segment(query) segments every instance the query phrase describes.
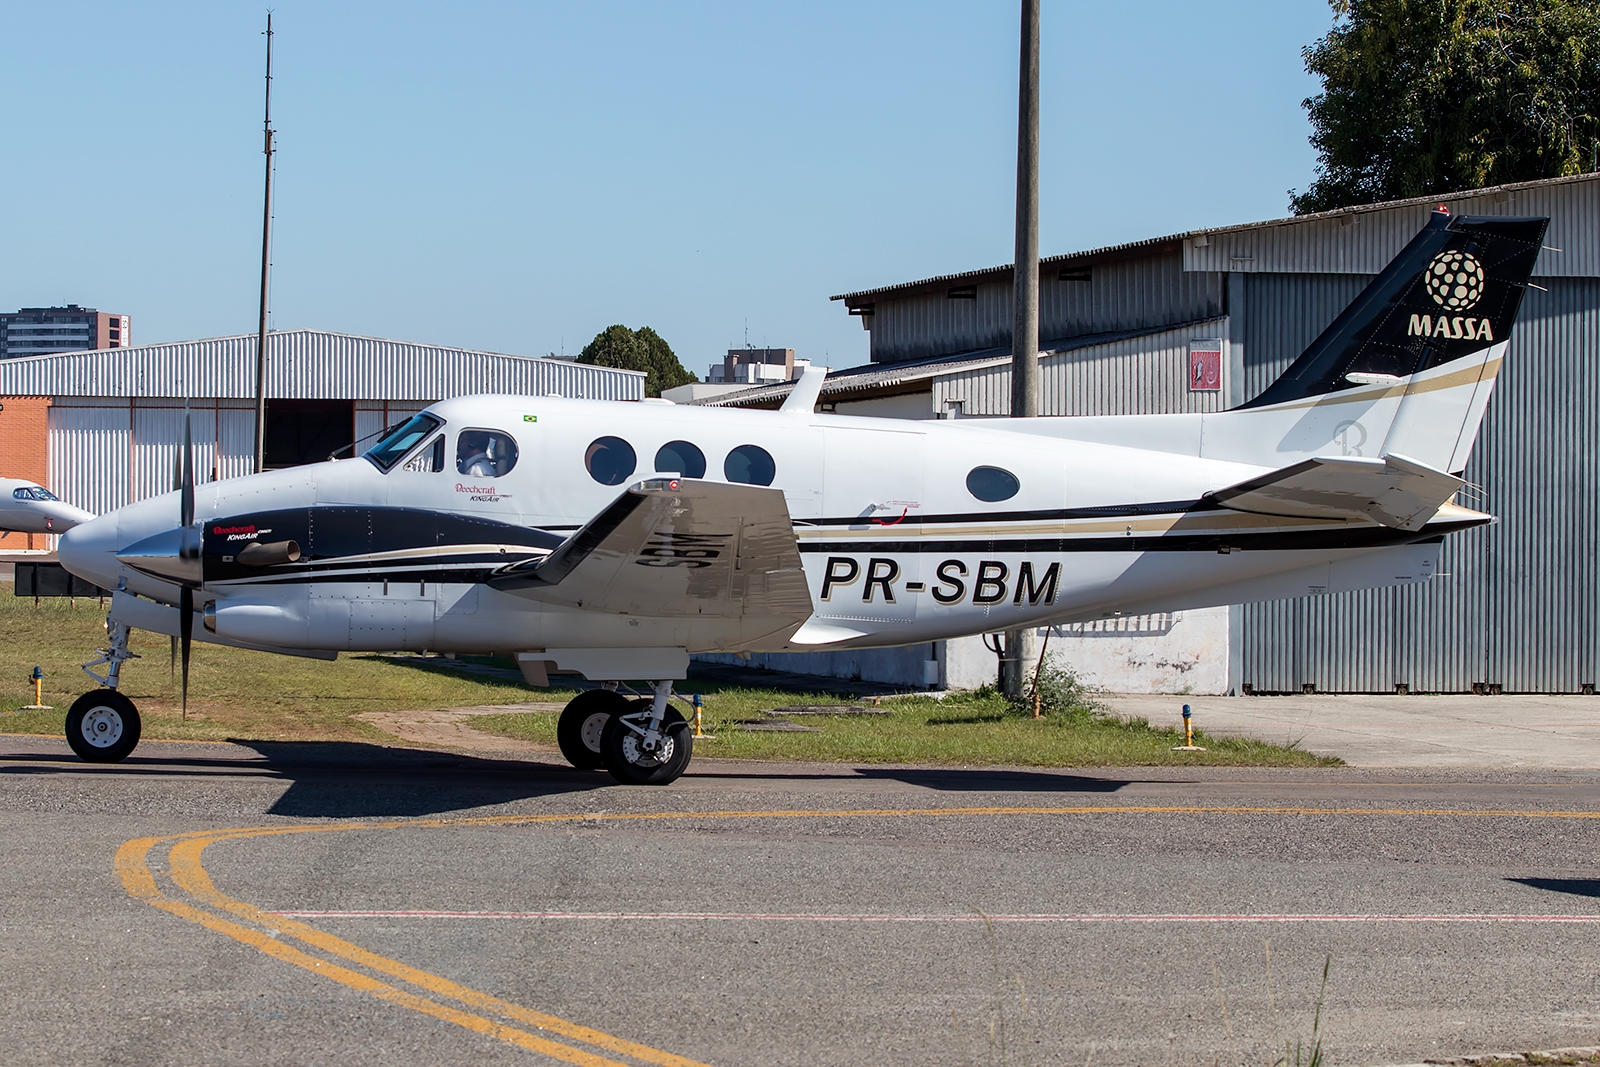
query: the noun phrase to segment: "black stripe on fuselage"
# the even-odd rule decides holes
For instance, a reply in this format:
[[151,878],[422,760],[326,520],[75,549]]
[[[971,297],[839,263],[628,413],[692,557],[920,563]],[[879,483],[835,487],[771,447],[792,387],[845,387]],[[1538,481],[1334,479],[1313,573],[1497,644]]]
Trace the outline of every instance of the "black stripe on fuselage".
[[1023,553],[1202,552],[1354,549],[1373,548],[1440,540],[1444,535],[1484,524],[1487,520],[1432,524],[1420,532],[1381,527],[1289,531],[1077,537],[1007,537],[987,539],[949,539],[935,538],[900,540],[864,539],[853,541],[800,541],[801,553],[844,555],[875,553],[931,554],[1002,552]]
[[[207,522],[207,528],[253,522],[273,530],[264,536],[274,540],[303,531],[314,550],[301,563],[262,570],[221,562],[219,542],[207,537],[206,582],[227,585],[357,582],[474,584],[487,581],[499,587],[556,583],[641,504],[645,496],[629,492],[622,494],[574,536],[562,538],[546,529],[522,527],[500,521],[406,508],[313,507]],[[874,530],[880,535],[851,540],[799,540],[799,551],[811,554],[1088,553],[1318,550],[1375,548],[1442,539],[1444,535],[1486,524],[1489,518],[1433,523],[1420,532],[1368,526],[1350,528],[1080,536],[1011,536],[987,538],[967,536],[891,537],[888,532],[900,523],[865,526],[860,516],[797,521],[796,527],[849,526]],[[1058,510],[906,517],[904,525],[988,525],[1001,522],[1122,517],[1224,510],[1208,500]],[[468,538],[462,543],[481,544],[497,540],[525,548],[566,549],[506,563],[506,557],[479,552],[452,554],[446,536]],[[439,554],[415,560],[363,560],[373,552],[435,548]],[[326,549],[341,547],[353,550],[342,554],[315,551],[319,540]]]

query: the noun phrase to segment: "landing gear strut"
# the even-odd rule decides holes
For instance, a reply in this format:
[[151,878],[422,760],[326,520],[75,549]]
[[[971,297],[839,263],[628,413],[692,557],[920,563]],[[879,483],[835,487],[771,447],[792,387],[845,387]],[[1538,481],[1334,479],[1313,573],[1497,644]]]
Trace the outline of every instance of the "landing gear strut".
[[616,780],[625,784],[664,785],[676,780],[688,766],[692,753],[692,743],[689,727],[682,715],[667,706],[673,683],[666,681],[653,683],[654,697],[648,701],[641,700],[634,703],[632,710],[612,715],[602,731],[600,749],[606,769]]
[[[83,666],[85,673],[106,687],[83,695],[74,702],[66,717],[65,730],[68,744],[79,757],[89,762],[116,762],[128,757],[140,739],[142,723],[137,708],[131,700],[117,691],[122,663],[137,656],[128,650],[129,628],[121,623],[108,623],[110,647],[99,650],[101,655]],[[105,675],[97,675],[90,668],[103,664],[108,665]]]

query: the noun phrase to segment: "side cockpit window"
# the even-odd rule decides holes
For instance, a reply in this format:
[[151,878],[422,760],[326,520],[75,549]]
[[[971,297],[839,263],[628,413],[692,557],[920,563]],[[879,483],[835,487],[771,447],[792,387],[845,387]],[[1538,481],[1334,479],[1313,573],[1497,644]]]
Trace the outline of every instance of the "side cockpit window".
[[439,435],[426,447],[419,451],[404,466],[405,471],[441,473],[445,467],[446,440],[444,435]]
[[381,471],[388,472],[418,445],[443,425],[442,420],[426,413],[419,413],[385,434],[373,447],[362,454]]
[[51,501],[59,499],[43,487],[33,486],[31,487],[20,487],[13,490],[13,498],[20,500]]
[[515,466],[518,456],[518,447],[511,435],[502,431],[475,428],[462,430],[457,441],[457,468],[459,473],[478,477],[497,477],[505,475]]

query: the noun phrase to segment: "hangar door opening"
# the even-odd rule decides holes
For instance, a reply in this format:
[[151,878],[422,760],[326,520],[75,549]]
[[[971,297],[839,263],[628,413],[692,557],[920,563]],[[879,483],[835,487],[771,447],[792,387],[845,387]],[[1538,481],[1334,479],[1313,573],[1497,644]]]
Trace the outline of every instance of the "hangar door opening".
[[353,444],[355,437],[355,402],[351,400],[270,399],[266,401],[265,465],[268,470],[324,461],[332,454]]

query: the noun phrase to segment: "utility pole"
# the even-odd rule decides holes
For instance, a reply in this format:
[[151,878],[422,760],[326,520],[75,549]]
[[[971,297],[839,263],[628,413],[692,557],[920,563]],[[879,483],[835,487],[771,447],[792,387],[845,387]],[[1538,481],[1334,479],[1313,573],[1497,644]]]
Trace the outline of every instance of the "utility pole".
[[1038,415],[1038,313],[1039,287],[1038,204],[1040,24],[1040,0],[1021,0],[1021,44],[1020,55],[1014,287],[1012,417],[1034,417]]
[[263,229],[260,283],[260,296],[257,351],[256,356],[256,392],[254,470],[257,474],[264,469],[266,406],[266,380],[268,289],[272,211],[272,186],[274,163],[274,131],[271,124],[270,111],[272,76],[271,68],[272,16],[270,10],[267,15],[266,44],[266,74],[264,136],[265,169]]
[[[1011,417],[1037,417],[1039,395],[1038,334],[1039,289],[1038,199],[1040,27],[1040,0],[1021,0],[1017,163],[1012,384]],[[1024,648],[1028,631],[1019,628],[1006,631],[1001,666],[1002,690],[1012,699],[1022,697]]]

